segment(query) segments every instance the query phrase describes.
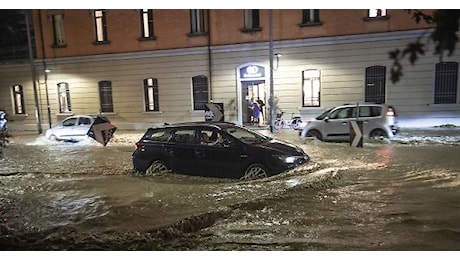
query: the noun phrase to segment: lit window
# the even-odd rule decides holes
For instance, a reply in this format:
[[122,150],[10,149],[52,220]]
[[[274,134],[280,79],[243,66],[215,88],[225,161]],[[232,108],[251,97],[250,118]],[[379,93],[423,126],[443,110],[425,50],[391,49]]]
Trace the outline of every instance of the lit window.
[[245,10],[244,11],[244,28],[245,30],[258,29],[260,28],[260,23],[259,10],[251,9],[247,9]]
[[302,90],[303,88],[303,106],[306,107],[319,107],[320,105],[320,71],[318,70],[304,70],[306,71],[302,71],[303,85]]
[[449,104],[456,103],[457,97],[458,68],[458,62],[443,62],[436,64],[435,80],[434,101],[435,104]]
[[70,93],[69,88],[69,84],[64,82],[62,82],[57,84],[58,89],[58,93],[59,99],[58,97],[59,107],[59,112],[62,113],[66,113],[71,112]]
[[385,103],[386,94],[385,96],[386,88],[386,66],[372,66],[365,69],[365,102],[371,102],[379,104]]
[[65,16],[62,14],[52,15],[53,32],[54,36],[54,45],[57,46],[61,46],[65,45],[64,28],[63,17]]
[[385,9],[369,9],[369,17],[372,18],[379,17],[383,17],[387,16],[387,10]]
[[302,11],[302,24],[320,23],[319,14],[319,10],[317,9],[305,9],[303,10]]
[[105,10],[95,10],[94,13],[95,20],[96,36],[96,42],[100,43],[102,42],[106,42],[107,40],[107,31],[106,14]]
[[192,78],[193,96],[193,109],[196,110],[205,110],[205,104],[208,103],[208,80],[206,76],[200,75],[201,76],[196,76]]
[[144,79],[144,89],[145,107],[145,111],[159,111],[158,84],[158,80],[155,78],[147,78],[149,79]]
[[112,85],[111,81],[100,81],[99,84],[99,91],[100,103],[101,107],[100,108],[100,112],[114,112],[113,106],[112,91]]
[[25,114],[24,101],[24,96],[23,89],[21,85],[16,85],[12,87],[13,99],[15,114]]
[[141,12],[141,26],[142,38],[154,38],[154,34],[153,17],[153,10],[151,9],[142,9]]
[[205,32],[204,25],[204,10],[200,9],[194,9],[190,10],[190,20],[191,30],[191,34],[203,33]]

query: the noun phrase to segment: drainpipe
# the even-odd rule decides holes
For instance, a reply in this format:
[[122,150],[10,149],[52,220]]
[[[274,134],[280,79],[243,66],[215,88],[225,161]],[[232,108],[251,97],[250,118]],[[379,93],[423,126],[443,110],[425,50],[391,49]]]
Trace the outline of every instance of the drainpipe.
[[32,47],[31,33],[29,21],[29,16],[32,11],[33,10],[25,10],[25,18],[27,34],[28,46],[29,57],[30,61],[32,76],[33,88],[35,107],[35,115],[36,117],[38,134],[42,134],[42,125],[40,111],[39,106],[39,102],[37,90],[36,77],[36,72],[34,64],[33,52]]
[[51,114],[49,97],[47,80],[48,82],[48,75],[47,77],[48,70],[45,59],[46,59],[46,56],[44,44],[43,28],[41,10],[38,10],[39,20],[40,35],[42,51],[42,61],[44,73],[45,93],[46,97],[47,109],[49,128],[51,128],[52,127]]
[[213,102],[212,79],[212,64],[211,45],[211,24],[210,20],[211,10],[210,8],[207,12],[207,16],[208,32],[208,65],[209,83],[209,97],[211,102]]

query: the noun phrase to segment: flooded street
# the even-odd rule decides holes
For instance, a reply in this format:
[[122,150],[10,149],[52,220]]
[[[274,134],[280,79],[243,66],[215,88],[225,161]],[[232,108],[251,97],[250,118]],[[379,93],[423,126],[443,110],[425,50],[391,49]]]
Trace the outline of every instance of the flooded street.
[[106,148],[90,140],[80,143],[55,143],[33,135],[13,138],[0,159],[0,245],[3,250],[460,250],[460,146],[458,129],[446,135],[435,133],[430,137],[423,133],[401,135],[400,140],[365,143],[364,148],[351,147],[346,143],[327,143],[314,140],[299,140],[295,132],[274,133],[275,137],[299,144],[311,157],[312,161],[307,165],[267,179],[248,181],[194,177],[171,173],[154,176],[140,176],[132,172],[131,155],[134,145],[142,133],[117,136]]

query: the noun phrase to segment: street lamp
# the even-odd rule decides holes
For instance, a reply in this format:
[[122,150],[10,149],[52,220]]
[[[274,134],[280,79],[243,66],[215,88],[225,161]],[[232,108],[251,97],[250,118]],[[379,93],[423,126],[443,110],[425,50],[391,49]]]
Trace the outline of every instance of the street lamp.
[[276,68],[274,68],[275,72],[278,68],[279,64],[279,58],[283,56],[281,53],[275,53],[274,55],[276,58]]

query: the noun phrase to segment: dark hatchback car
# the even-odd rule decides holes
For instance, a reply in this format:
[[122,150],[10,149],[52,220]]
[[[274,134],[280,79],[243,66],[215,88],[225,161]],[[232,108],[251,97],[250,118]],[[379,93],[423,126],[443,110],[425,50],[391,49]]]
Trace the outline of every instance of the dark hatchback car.
[[222,122],[198,122],[194,123],[185,123],[166,125],[158,127],[149,128],[140,140],[136,144],[136,148],[132,155],[134,171],[150,174],[169,170],[177,173],[209,177],[228,178],[238,178],[244,180],[254,179],[272,176],[306,163],[310,160],[309,156],[299,147],[264,135],[232,123]]

